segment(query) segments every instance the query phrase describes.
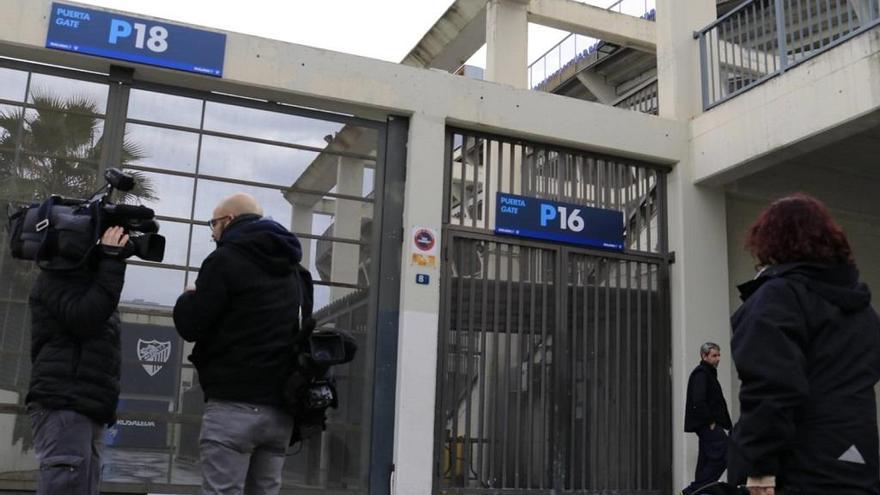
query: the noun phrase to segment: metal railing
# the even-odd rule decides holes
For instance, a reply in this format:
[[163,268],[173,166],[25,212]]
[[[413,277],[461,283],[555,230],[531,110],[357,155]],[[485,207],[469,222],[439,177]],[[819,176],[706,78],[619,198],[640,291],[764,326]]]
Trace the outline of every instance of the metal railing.
[[[573,33],[571,33],[552,47],[528,66],[529,82],[529,88],[536,89],[565,69],[596,52],[606,43],[596,38]],[[604,9],[627,15],[639,16],[649,20],[654,20],[654,6],[655,0],[616,0]]]
[[703,107],[707,110],[778,75],[856,35],[880,24],[880,0],[750,0],[694,34],[699,42]]
[[616,101],[613,106],[648,114],[659,115],[658,79],[655,77],[639,85]]

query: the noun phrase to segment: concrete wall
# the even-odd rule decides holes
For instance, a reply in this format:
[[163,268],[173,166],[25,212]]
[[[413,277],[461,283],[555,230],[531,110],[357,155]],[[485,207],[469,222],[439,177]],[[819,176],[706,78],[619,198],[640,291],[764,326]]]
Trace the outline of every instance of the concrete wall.
[[[880,29],[875,28],[798,66],[785,73],[696,117],[692,124],[692,151],[695,161],[695,182],[711,184],[722,184],[788,159],[792,153],[803,153],[820,147],[874,125],[879,121],[880,97]],[[847,123],[855,124],[844,128]]]

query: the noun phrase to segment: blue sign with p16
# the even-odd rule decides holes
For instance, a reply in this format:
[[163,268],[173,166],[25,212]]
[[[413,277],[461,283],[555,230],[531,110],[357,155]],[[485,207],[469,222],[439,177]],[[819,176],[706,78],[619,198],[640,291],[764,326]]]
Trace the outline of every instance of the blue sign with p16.
[[214,76],[221,77],[225,55],[226,35],[167,23],[127,16],[57,2],[52,4],[46,47],[56,49],[122,60]]
[[496,214],[495,233],[500,234],[547,240],[600,248],[619,250],[624,250],[624,221],[622,212],[509,194],[498,192],[496,196]]

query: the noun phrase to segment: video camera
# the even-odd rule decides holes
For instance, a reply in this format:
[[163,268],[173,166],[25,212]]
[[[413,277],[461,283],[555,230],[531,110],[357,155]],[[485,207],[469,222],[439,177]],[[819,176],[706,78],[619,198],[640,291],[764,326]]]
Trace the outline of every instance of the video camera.
[[348,363],[354,359],[357,348],[356,340],[345,332],[329,330],[314,332],[315,322],[308,316],[304,321],[303,327],[295,340],[294,345],[296,359],[295,370],[285,384],[285,401],[294,418],[294,430],[291,440],[291,445],[309,438],[325,429],[326,411],[329,407],[338,408],[338,400],[335,381],[329,369],[333,366]]
[[129,236],[129,241],[117,255],[124,258],[135,256],[145,260],[160,262],[164,259],[165,238],[158,234],[159,226],[152,209],[142,206],[112,203],[108,200],[114,190],[131,191],[135,185],[134,177],[112,167],[104,172],[105,185],[88,199],[72,199],[54,195],[43,202],[17,208],[10,204],[8,208],[8,229],[10,250],[14,258],[34,261],[44,270],[71,270],[83,265],[107,228],[120,225]]

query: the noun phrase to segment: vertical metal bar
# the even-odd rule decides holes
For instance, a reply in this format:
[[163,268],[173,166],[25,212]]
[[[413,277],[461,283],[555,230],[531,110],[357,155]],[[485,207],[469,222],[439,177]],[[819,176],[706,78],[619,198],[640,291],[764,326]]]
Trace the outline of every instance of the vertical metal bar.
[[[635,429],[634,419],[635,415],[633,395],[633,371],[632,366],[627,366],[626,371],[627,399],[626,403],[627,419],[627,464],[629,471],[627,489],[634,489],[637,485],[637,481],[633,475],[637,468],[635,437],[634,435]],[[632,263],[626,260],[626,350],[627,362],[631,364],[638,357],[633,355],[633,343],[632,318],[633,314],[631,301],[632,287]]]
[[[486,376],[488,369],[487,334],[489,330],[488,317],[489,302],[488,298],[489,286],[489,268],[493,250],[493,243],[483,241],[483,261],[480,266],[482,271],[482,288],[481,315],[479,331],[480,338],[479,353],[479,388],[478,423],[477,444],[477,480],[481,485],[486,478],[484,470],[484,450],[486,446],[486,403],[487,399],[486,392]],[[485,140],[487,147],[490,141]]]
[[743,61],[742,59],[743,70],[746,75],[743,83],[743,87],[751,85],[753,74],[751,63],[751,36],[752,24],[749,15],[749,8],[744,8],[741,13],[744,23],[744,28],[742,35],[741,53],[743,53]]
[[788,8],[789,16],[789,24],[787,34],[787,39],[790,37],[791,56],[793,64],[797,62],[798,56],[799,42],[797,38],[799,36],[798,29],[799,27],[795,17],[797,13],[797,0],[786,0],[786,7]]
[[[759,52],[757,50],[759,37],[758,30],[759,22],[758,17],[757,4],[753,2],[751,6],[751,19],[749,33],[749,45],[747,50],[749,63],[750,77],[750,81],[760,79],[760,63]],[[753,65],[753,57],[754,59],[754,68]]]
[[722,80],[721,76],[722,72],[721,51],[721,43],[719,26],[715,26],[711,31],[714,42],[714,51],[712,56],[713,62],[711,68],[711,72],[712,82],[711,86],[712,90],[710,101],[714,102],[720,100],[723,96],[721,89]]
[[589,269],[587,259],[581,256],[578,260],[578,270],[579,278],[574,285],[575,289],[581,292],[582,323],[580,327],[574,330],[580,333],[583,346],[581,354],[581,394],[583,407],[582,420],[582,442],[581,447],[584,452],[582,460],[582,470],[584,477],[581,488],[585,490],[595,487],[595,472],[592,468],[592,461],[595,457],[594,450],[595,442],[593,437],[594,431],[592,427],[592,422],[595,415],[595,405],[592,400],[590,386],[593,376],[589,371],[589,367],[592,361],[590,356],[589,329],[589,319],[591,315],[589,304]]
[[616,447],[616,454],[614,458],[617,474],[616,484],[615,488],[619,490],[625,488],[622,486],[625,478],[621,467],[623,464],[623,441],[622,408],[623,384],[621,380],[621,362],[623,358],[623,351],[621,347],[621,263],[620,260],[614,262],[616,274],[615,297],[615,346],[614,350],[616,370],[615,371],[615,399],[616,408],[614,416],[615,420],[615,426],[614,430],[617,436]]
[[571,435],[565,428],[568,403],[571,399],[571,378],[565,365],[573,357],[568,346],[566,327],[567,300],[566,281],[565,274],[570,260],[568,252],[564,247],[550,252],[554,257],[554,270],[553,278],[556,300],[554,307],[555,314],[554,323],[555,333],[553,339],[553,362],[560,364],[554,368],[553,402],[555,406],[551,417],[553,421],[553,432],[552,489],[554,493],[562,491],[566,486],[566,478],[569,471],[567,464],[566,452],[571,450]]
[[783,73],[787,70],[788,64],[788,51],[787,42],[785,10],[783,3],[783,0],[774,0],[775,4],[776,23],[777,35],[777,42],[779,50],[779,72]]
[[513,297],[512,297],[514,245],[508,245],[507,287],[505,311],[506,347],[504,367],[504,389],[503,394],[505,399],[504,414],[504,431],[503,435],[504,441],[502,465],[503,469],[502,476],[502,488],[509,488],[510,481],[508,477],[509,471],[508,455],[510,450],[509,445],[509,441],[511,437],[510,426],[510,389],[511,367],[512,327],[511,323],[512,317]]
[[825,4],[826,8],[825,16],[827,19],[827,30],[826,34],[828,42],[825,44],[830,44],[834,39],[834,31],[833,22],[832,7],[831,0],[825,0]]
[[[650,179],[653,174],[653,171],[646,171],[645,184],[646,189],[645,206],[646,228],[646,237],[647,251],[656,252],[655,247],[652,242],[652,234],[651,229],[653,221],[652,209],[653,203],[653,196],[656,190],[650,186]],[[654,186],[656,188],[656,182]]]
[[[561,313],[558,320],[562,322],[562,328],[557,332],[566,332],[571,345],[577,346],[577,311],[578,307],[575,290],[579,267],[573,257],[565,249],[561,255],[561,265],[569,270],[557,273],[558,283],[561,287],[556,293],[572,291],[565,299],[565,305],[560,307]],[[578,434],[577,423],[577,397],[580,393],[576,391],[573,399],[569,405],[568,418],[569,444],[566,475],[564,481],[564,486],[569,489],[574,488],[577,481],[576,477],[575,460],[579,452],[578,446],[583,451],[584,446],[578,444],[574,437]],[[554,362],[558,362],[560,367],[567,367],[572,378],[572,385],[576,387],[578,374],[577,365],[577,359],[573,353],[570,360],[564,361],[558,361],[555,356],[556,352],[554,350]],[[554,349],[559,349],[560,343],[554,335]]]
[[477,224],[477,218],[479,215],[480,210],[479,205],[479,180],[478,178],[480,165],[482,160],[482,153],[479,144],[481,142],[481,138],[474,136],[474,142],[475,156],[472,164],[473,170],[473,199],[472,197],[473,205],[473,214],[471,218],[471,227],[476,228]]
[[[703,104],[705,109],[708,103],[716,101],[716,72],[715,68],[718,63],[715,51],[712,48],[712,39],[716,40],[717,47],[717,28],[713,28],[704,35],[706,47],[701,49],[707,51],[705,70],[707,73],[708,82],[704,90]],[[649,100],[651,96],[649,92]]]
[[744,13],[742,11],[735,16],[737,23],[737,34],[736,34],[739,47],[739,59],[737,65],[739,72],[738,89],[742,89],[745,85],[746,75],[744,57],[744,50],[743,46],[745,29],[743,24],[743,17]]
[[730,18],[718,24],[718,29],[722,34],[721,38],[723,43],[724,53],[724,67],[723,78],[719,67],[719,79],[721,83],[721,90],[725,100],[730,92],[730,81],[735,74],[734,65],[730,60],[730,56],[733,52],[733,44],[730,39],[731,37]]
[[814,44],[813,27],[813,21],[812,8],[813,0],[806,0],[806,12],[807,22],[806,31],[807,35],[808,51],[812,52],[815,48]]
[[[761,0],[760,12],[761,12],[762,42],[762,50],[764,54],[764,76],[770,75],[771,71],[769,65],[769,54],[772,44],[768,35],[767,10],[765,3],[766,0]],[[774,59],[774,72],[775,70],[775,57]]]
[[[498,439],[507,436],[499,431],[498,419],[500,407],[498,407],[503,390],[501,386],[502,378],[499,372],[500,364],[500,335],[502,328],[500,321],[500,309],[502,300],[501,293],[501,244],[495,242],[495,261],[493,309],[493,344],[492,348],[493,356],[492,362],[494,367],[493,381],[492,409],[491,414],[492,426],[491,430],[493,435],[490,454],[490,468],[489,479],[493,482],[499,478],[498,467]],[[501,151],[499,142],[499,157]]]
[[[653,307],[654,290],[652,282],[653,278],[652,273],[655,266],[651,264],[646,264],[647,310],[646,325],[647,341],[646,345],[647,355],[646,371],[650,377],[655,377],[661,375],[663,370],[654,370],[654,355],[653,322],[654,318]],[[652,457],[655,455],[654,446],[654,423],[649,420],[646,421],[647,433],[647,451]],[[647,392],[647,410],[648,418],[654,417],[653,410],[653,396],[657,388],[651,386],[651,381],[648,377],[646,390]],[[652,489],[656,486],[654,482],[654,464],[653,459],[649,459],[648,466],[648,475],[649,485]]]
[[846,1],[845,6],[847,15],[848,25],[848,29],[847,34],[853,33],[854,29],[853,19],[855,11],[851,1]]
[[526,381],[528,389],[527,407],[528,409],[527,419],[526,464],[526,487],[529,488],[533,486],[533,473],[534,433],[534,393],[533,364],[535,359],[534,352],[535,311],[536,307],[535,286],[537,269],[540,264],[540,251],[535,250],[535,263],[531,268],[529,287],[529,331],[526,339],[528,352],[526,354],[528,361],[526,365]]
[[515,163],[516,163],[515,156],[515,144],[512,140],[510,143],[510,156],[509,169],[510,173],[509,182],[509,193],[516,193],[515,186],[515,175],[522,171],[516,170]]
[[[603,313],[604,323],[604,334],[603,339],[604,355],[603,359],[604,363],[603,383],[604,387],[603,416],[604,444],[610,447],[612,443],[611,412],[610,407],[611,397],[610,393],[611,375],[611,348],[610,344],[611,340],[610,301],[611,297],[610,284],[610,259],[601,257],[598,261],[604,284],[604,309]],[[604,455],[605,489],[610,489],[614,488],[611,484],[611,470],[613,465],[611,456]]]
[[492,213],[491,206],[495,197],[491,186],[492,180],[492,169],[491,165],[492,159],[492,154],[491,152],[494,140],[488,138],[485,140],[486,146],[486,156],[484,176],[484,204],[485,208],[484,213],[484,229],[492,229],[493,223],[489,220]]
[[533,249],[521,246],[519,260],[518,297],[517,301],[516,350],[516,395],[515,426],[516,424],[514,455],[514,488],[522,488],[521,457],[522,447],[521,440],[523,431],[522,418],[522,371],[523,349],[524,303],[524,286],[527,275],[526,268]]
[[456,134],[452,130],[447,130],[445,134],[445,145],[444,168],[443,176],[442,213],[442,224],[451,224],[452,194],[454,169],[453,165],[454,159],[454,138]]
[[459,214],[459,218],[458,225],[462,226],[466,225],[467,203],[467,192],[466,188],[467,168],[467,161],[469,136],[465,134],[462,134],[461,163],[459,179],[460,183]]
[[458,388],[458,383],[461,372],[461,336],[465,333],[463,329],[464,321],[463,316],[465,287],[464,288],[465,258],[466,252],[465,248],[466,240],[457,240],[458,254],[454,261],[458,270],[458,290],[456,294],[458,298],[455,318],[456,322],[453,335],[453,345],[447,354],[452,361],[452,391],[450,399],[451,419],[451,435],[450,456],[453,475],[458,464],[457,447],[461,440],[459,436],[460,394]]
[[[636,250],[643,251],[642,242],[642,232],[644,220],[643,210],[643,206],[645,199],[646,192],[642,190],[645,182],[644,175],[644,169],[640,167],[637,167],[637,192],[638,190],[636,209],[636,227],[637,243]],[[644,187],[645,191],[648,188]]]
[[[548,290],[549,280],[542,280],[542,298],[541,345],[542,349],[541,362],[541,408],[542,414],[541,447],[541,460],[539,464],[542,468],[541,482],[539,488],[545,488],[552,484],[552,480],[546,479],[546,475],[549,465],[548,461],[550,457],[548,450],[548,442],[550,433],[547,427],[550,411],[548,403],[549,371],[547,366],[548,340]],[[543,257],[547,257],[546,251]]]
[[843,37],[845,33],[844,28],[842,2],[843,4],[844,0],[836,0],[836,9],[838,21],[838,37]]
[[639,459],[637,465],[637,474],[638,484],[637,488],[642,489],[646,488],[643,477],[644,469],[645,450],[643,447],[643,426],[642,421],[644,416],[642,387],[643,383],[643,350],[642,345],[643,341],[642,306],[642,263],[637,261],[636,266],[636,329],[637,333],[636,346],[636,389],[637,393],[636,410],[636,437],[637,445],[636,450],[639,454]]

